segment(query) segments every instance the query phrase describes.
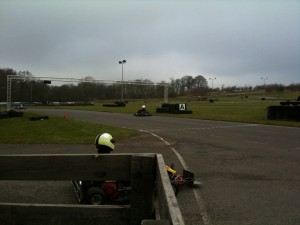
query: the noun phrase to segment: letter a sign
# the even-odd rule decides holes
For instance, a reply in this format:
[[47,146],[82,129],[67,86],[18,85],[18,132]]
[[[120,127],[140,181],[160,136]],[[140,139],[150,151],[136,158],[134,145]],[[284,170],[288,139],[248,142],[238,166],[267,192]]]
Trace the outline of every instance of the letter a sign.
[[184,104],[179,104],[179,110],[181,111],[185,111],[186,107],[186,105]]

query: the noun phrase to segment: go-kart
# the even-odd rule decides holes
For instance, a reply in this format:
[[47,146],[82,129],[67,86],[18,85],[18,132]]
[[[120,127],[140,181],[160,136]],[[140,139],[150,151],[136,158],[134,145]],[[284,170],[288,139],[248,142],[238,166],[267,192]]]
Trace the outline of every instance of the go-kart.
[[130,188],[129,182],[115,181],[72,181],[73,186],[76,195],[78,199],[79,203],[82,203],[94,205],[100,205],[105,204],[105,202],[125,203],[129,202],[130,198],[131,186]]
[[138,110],[137,112],[132,115],[136,116],[152,116],[147,110],[143,110],[142,108],[142,110]]
[[175,195],[177,195],[179,191],[182,187],[183,185],[196,186],[201,186],[202,184],[202,183],[196,180],[195,181],[194,175],[195,174],[187,170],[183,169],[183,171],[182,175],[177,174],[177,173],[174,169],[174,164],[171,164],[171,166],[167,166],[166,164],[166,169],[168,173],[172,187],[174,191]]
[[[79,181],[73,180],[72,182],[74,190],[79,202],[80,203],[96,205],[101,205],[108,201],[118,203],[127,203],[130,201],[130,197],[131,189],[130,182],[120,181]],[[196,186],[202,185],[202,183],[194,179],[194,173],[183,169],[183,175],[179,175],[174,169],[173,163],[170,167],[166,165],[166,169],[168,173],[172,187],[176,196],[183,185]]]

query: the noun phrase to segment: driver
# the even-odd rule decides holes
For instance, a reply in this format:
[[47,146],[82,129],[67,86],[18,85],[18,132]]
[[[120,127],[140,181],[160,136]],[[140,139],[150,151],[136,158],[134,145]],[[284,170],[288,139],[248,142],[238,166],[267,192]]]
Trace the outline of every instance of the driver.
[[[110,200],[118,202],[125,202],[129,201],[129,196],[128,191],[130,191],[131,190],[130,185],[130,181],[123,181],[109,180],[101,183],[101,188],[105,193],[105,194]],[[102,134],[98,134],[95,140],[95,144],[98,151],[98,154],[109,153],[113,151],[115,146],[115,144],[114,146],[115,141],[110,133],[104,133]]]
[[102,134],[98,134],[95,140],[95,144],[99,154],[104,153],[109,153],[114,150],[114,145],[115,141],[112,136],[108,133],[104,133]]
[[139,111],[138,109],[138,113],[145,112],[147,111],[146,108],[145,104],[144,106],[143,104],[142,107]]

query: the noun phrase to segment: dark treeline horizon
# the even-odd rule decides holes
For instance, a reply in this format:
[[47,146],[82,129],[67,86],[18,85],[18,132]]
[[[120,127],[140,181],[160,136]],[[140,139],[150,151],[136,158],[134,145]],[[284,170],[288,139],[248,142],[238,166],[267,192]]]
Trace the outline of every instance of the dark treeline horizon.
[[[7,98],[7,75],[18,75],[23,79],[13,80],[11,86],[11,102],[89,102],[99,100],[113,99],[117,100],[121,98],[121,83],[110,84],[98,82],[92,77],[83,77],[79,83],[64,84],[60,86],[56,86],[47,84],[42,81],[34,79],[35,77],[28,71],[20,71],[18,72],[10,68],[0,68],[0,102],[6,102]],[[170,78],[170,82],[162,82],[161,84],[157,84],[147,79],[141,79],[130,81],[135,84],[123,84],[123,89],[124,99],[140,99],[163,98],[164,94],[164,84],[168,85],[168,97],[193,96],[204,96],[211,92],[225,92],[229,93],[234,92],[242,92],[263,90],[267,92],[276,91],[300,91],[300,83],[287,85],[277,84],[260,85],[255,87],[249,86],[245,86],[241,87],[237,86],[232,86],[212,89],[208,87],[208,81],[201,75],[199,75],[194,77],[190,75],[184,75],[178,79]],[[138,83],[144,84],[139,86]]]

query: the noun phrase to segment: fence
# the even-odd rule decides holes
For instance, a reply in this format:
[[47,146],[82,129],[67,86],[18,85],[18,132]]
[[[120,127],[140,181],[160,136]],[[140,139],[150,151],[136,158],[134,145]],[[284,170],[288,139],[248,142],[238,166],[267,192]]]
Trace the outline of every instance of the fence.
[[0,155],[0,180],[33,180],[46,181],[97,180],[130,180],[131,184],[131,199],[129,205],[101,205],[97,206],[78,204],[40,204],[18,203],[0,203],[0,221],[1,225],[46,225],[50,224],[63,225],[104,224],[129,225],[162,225],[166,224],[173,225],[185,225],[166,171],[164,161],[161,154],[124,154],[90,155],[44,155]]

